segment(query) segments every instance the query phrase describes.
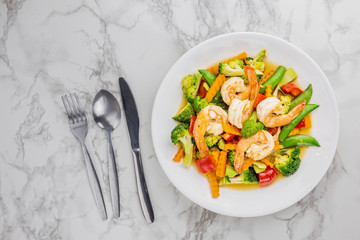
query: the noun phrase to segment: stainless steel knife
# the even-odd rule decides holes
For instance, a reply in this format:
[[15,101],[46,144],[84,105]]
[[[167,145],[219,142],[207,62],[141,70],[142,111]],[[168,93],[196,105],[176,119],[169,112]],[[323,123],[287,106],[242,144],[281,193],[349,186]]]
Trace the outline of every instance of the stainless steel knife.
[[119,78],[119,82],[122,100],[129,134],[130,138],[133,155],[134,164],[135,168],[136,181],[140,202],[145,219],[148,223],[152,223],[154,220],[154,215],[153,210],[148,192],[142,164],[139,141],[139,120],[138,113],[135,101],[131,91],[128,84],[123,78]]

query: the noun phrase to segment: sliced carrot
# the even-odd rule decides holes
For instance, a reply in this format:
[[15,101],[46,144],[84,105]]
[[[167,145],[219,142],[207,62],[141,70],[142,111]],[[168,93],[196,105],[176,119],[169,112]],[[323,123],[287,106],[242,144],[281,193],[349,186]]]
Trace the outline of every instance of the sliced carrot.
[[274,164],[268,160],[269,159],[265,157],[265,158],[261,160],[262,162],[266,164],[266,165],[271,167],[272,169],[274,165]]
[[208,68],[206,69],[211,72],[215,75],[218,75],[218,63]]
[[226,133],[230,133],[236,135],[241,135],[241,133],[240,129],[239,129],[235,126],[225,122],[224,124],[223,122],[223,128]]
[[213,161],[215,165],[216,168],[219,159],[220,151],[219,150],[215,150],[211,152],[211,154]]
[[173,159],[173,161],[178,162],[182,161],[181,160],[184,156],[185,155],[183,147],[180,146],[176,154]]
[[219,90],[226,79],[224,75],[223,74],[219,74],[212,85],[211,86],[205,97],[207,102],[211,102],[211,101]]
[[246,52],[242,52],[242,53],[236,56],[229,58],[222,62],[227,63],[231,61],[236,59],[245,60],[247,58],[247,54]]
[[225,144],[224,146],[224,150],[235,150],[236,148],[236,144]]
[[[221,62],[227,63],[235,59],[239,59],[243,60],[247,58],[247,54],[246,52],[242,52],[242,53],[233,57],[227,59]],[[217,76],[219,74],[218,69],[218,67],[219,63],[217,63],[215,64],[205,70],[212,72],[212,73]]]
[[260,80],[259,83],[262,84],[268,80],[274,73],[274,72],[272,69],[268,74],[264,75],[263,76]]
[[280,145],[279,141],[275,141],[275,145],[273,150],[276,151],[278,151],[284,147],[281,145]]
[[308,128],[312,127],[312,124],[310,115],[306,115],[305,118],[305,128]]
[[216,175],[214,171],[211,171],[207,173],[207,175],[210,185],[212,196],[214,198],[216,198],[220,196],[219,189],[219,187]]
[[266,98],[271,97],[272,97],[272,85],[266,85],[265,92],[265,96]]
[[216,170],[216,176],[220,177],[221,178],[225,176],[226,165],[227,159],[227,152],[225,151],[221,151],[220,154]]
[[243,170],[248,170],[248,168],[256,161],[254,159],[250,158],[249,158],[245,161],[244,162],[242,169]]
[[299,128],[294,128],[290,133],[288,136],[291,136],[299,134],[300,131]]

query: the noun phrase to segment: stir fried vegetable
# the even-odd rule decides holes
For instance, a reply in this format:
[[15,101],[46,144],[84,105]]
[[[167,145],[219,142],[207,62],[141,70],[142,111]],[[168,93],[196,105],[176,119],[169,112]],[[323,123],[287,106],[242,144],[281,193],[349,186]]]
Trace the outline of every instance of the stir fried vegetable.
[[235,184],[241,184],[265,187],[273,183],[279,174],[290,178],[301,166],[300,152],[307,146],[321,146],[314,137],[303,134],[305,128],[309,129],[312,125],[310,113],[320,106],[309,103],[313,92],[311,83],[304,91],[294,81],[299,76],[293,69],[283,66],[273,67],[266,62],[267,50],[263,49],[255,56],[249,56],[244,52],[226,60],[220,61],[206,69],[199,69],[196,73],[185,76],[181,82],[186,105],[172,118],[179,123],[171,132],[171,141],[179,147],[173,158],[174,164],[181,161],[189,168],[194,161],[199,172],[208,178],[212,197],[216,198],[220,196],[219,186]]

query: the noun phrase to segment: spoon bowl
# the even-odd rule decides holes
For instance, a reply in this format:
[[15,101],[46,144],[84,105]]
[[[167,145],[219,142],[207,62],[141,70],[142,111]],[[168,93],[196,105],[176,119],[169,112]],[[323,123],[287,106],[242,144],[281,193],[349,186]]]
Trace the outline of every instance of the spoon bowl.
[[96,94],[96,95],[93,102],[93,115],[94,119],[98,126],[104,129],[108,132],[110,131],[111,132],[119,125],[121,117],[121,113],[120,106],[115,97],[109,92],[103,89]]

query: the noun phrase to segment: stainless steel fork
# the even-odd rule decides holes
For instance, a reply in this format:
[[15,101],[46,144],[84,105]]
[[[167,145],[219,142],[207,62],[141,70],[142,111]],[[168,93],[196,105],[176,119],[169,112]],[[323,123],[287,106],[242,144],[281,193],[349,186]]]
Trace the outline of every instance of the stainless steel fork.
[[88,124],[86,115],[84,110],[82,107],[76,94],[72,93],[74,94],[65,95],[61,97],[67,114],[71,130],[76,137],[80,140],[85,158],[85,163],[91,187],[95,200],[98,209],[101,216],[102,220],[107,220],[107,214],[104,201],[103,196],[98,178],[93,164],[85,144],[85,140],[88,130]]

